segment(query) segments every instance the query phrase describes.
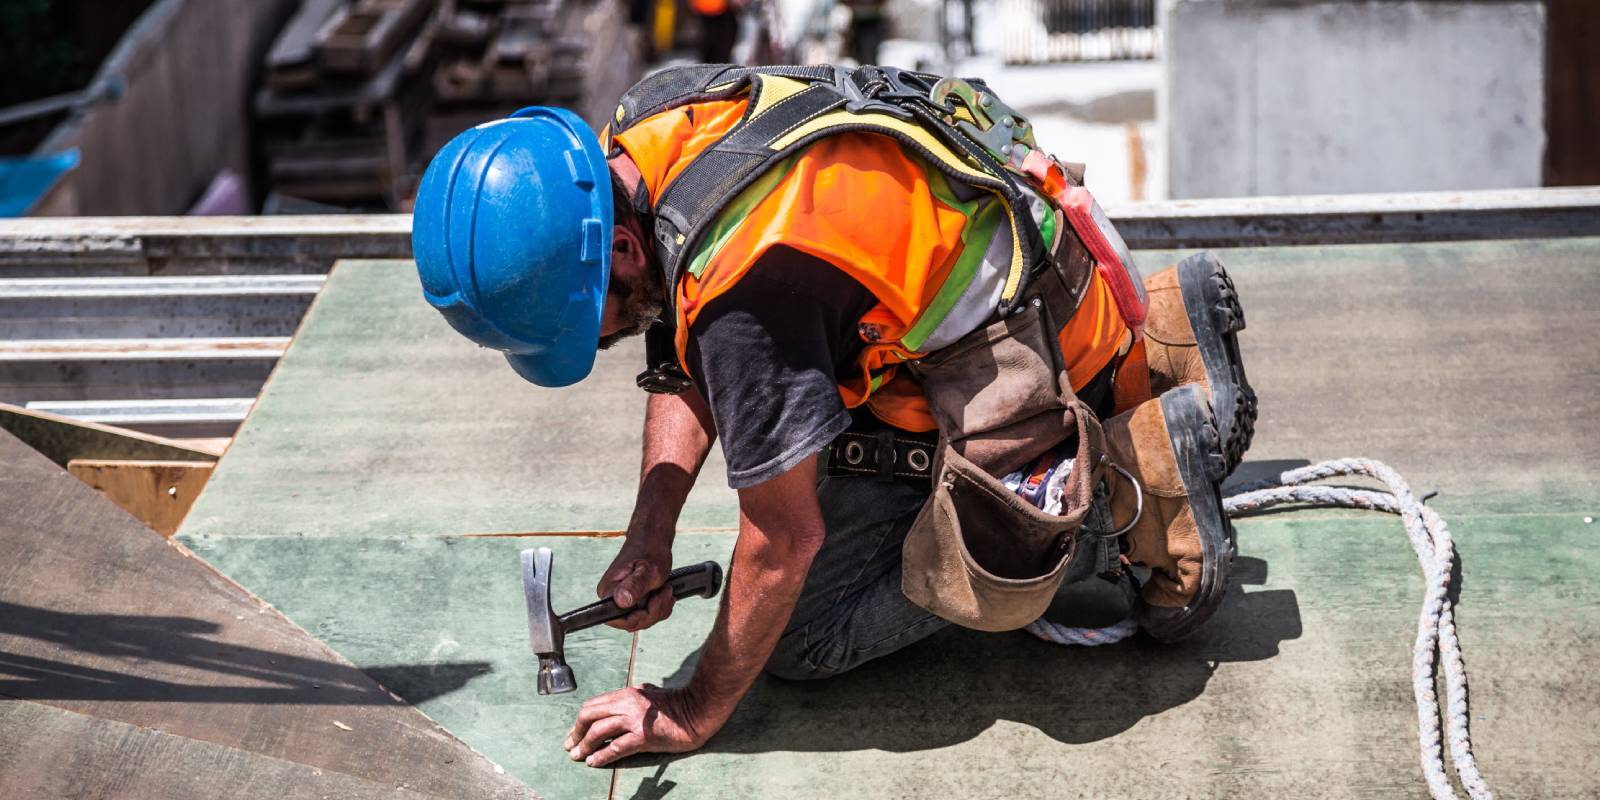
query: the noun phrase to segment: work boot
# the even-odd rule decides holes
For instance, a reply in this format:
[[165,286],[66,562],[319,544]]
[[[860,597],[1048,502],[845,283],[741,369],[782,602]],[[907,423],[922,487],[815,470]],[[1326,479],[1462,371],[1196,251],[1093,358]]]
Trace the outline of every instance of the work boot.
[[1209,391],[1210,404],[1215,411],[1228,475],[1238,466],[1251,442],[1258,403],[1245,375],[1236,334],[1245,327],[1244,315],[1233,284],[1220,260],[1208,250],[1189,257],[1177,265],[1152,276],[1144,282],[1149,302],[1144,329],[1152,395],[1158,396],[1177,386],[1198,383]]
[[1160,640],[1171,641],[1187,637],[1212,615],[1223,596],[1235,549],[1233,528],[1222,510],[1220,487],[1226,467],[1214,416],[1201,386],[1183,385],[1103,423],[1111,469],[1107,474],[1113,525],[1124,526],[1123,558],[1133,565],[1151,568],[1150,578],[1142,586],[1137,618],[1142,628]]

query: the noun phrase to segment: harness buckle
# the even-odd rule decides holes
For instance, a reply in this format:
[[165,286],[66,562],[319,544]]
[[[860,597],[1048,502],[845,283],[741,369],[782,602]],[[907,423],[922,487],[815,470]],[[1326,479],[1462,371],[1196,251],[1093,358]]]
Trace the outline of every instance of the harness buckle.
[[[862,70],[851,70],[841,67],[834,67],[833,84],[836,90],[847,99],[843,107],[848,113],[857,114],[871,111],[885,113],[906,121],[914,121],[914,115],[910,110],[889,101],[890,96],[878,91],[868,91],[881,83],[882,79],[875,76],[863,83],[858,83],[856,78]],[[878,72],[883,70],[876,68],[870,68]]]
[[[926,98],[944,114],[944,121],[967,135],[1003,164],[1020,169],[1025,158],[1037,148],[1032,126],[1026,118],[1001,100],[992,92],[959,78],[944,78],[934,84]],[[958,118],[957,102],[974,122]]]

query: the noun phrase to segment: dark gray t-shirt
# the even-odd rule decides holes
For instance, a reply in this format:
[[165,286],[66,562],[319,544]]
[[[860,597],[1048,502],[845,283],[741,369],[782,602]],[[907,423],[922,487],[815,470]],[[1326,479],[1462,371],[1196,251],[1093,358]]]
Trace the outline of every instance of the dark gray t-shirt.
[[839,395],[837,375],[852,368],[864,344],[858,332],[859,319],[878,302],[867,288],[824,260],[780,246],[767,251],[743,278],[701,310],[688,336],[687,365],[710,408],[725,457],[729,485],[736,489],[754,486],[778,476],[821,449],[850,425],[851,418]]

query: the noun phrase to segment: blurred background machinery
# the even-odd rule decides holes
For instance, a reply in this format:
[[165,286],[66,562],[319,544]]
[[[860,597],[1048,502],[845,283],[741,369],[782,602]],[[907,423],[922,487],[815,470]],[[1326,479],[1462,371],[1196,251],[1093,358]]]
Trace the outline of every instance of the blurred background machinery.
[[1071,160],[1087,162],[1097,191],[1109,201],[1187,197],[1528,187],[1600,182],[1600,7],[1584,0],[578,0],[9,0],[0,9],[0,213],[7,216],[405,211],[426,156],[457,131],[528,104],[564,104],[598,126],[621,91],[657,65],[708,59],[745,63],[874,63],[983,77],[1035,122],[1043,142]]

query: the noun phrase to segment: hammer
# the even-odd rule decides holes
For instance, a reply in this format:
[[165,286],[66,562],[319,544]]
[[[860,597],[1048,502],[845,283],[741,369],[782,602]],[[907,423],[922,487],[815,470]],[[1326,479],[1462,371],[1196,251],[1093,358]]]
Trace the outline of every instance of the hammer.
[[[613,598],[607,598],[558,616],[554,613],[550,600],[550,582],[553,554],[549,548],[522,550],[521,561],[531,647],[540,662],[536,691],[542,695],[571,692],[577,688],[574,675],[564,658],[563,645],[565,635],[621,618],[635,609],[619,607]],[[697,594],[709,598],[717,595],[722,583],[722,568],[713,560],[680,568],[670,573],[664,586],[655,591],[670,591],[676,600]]]

